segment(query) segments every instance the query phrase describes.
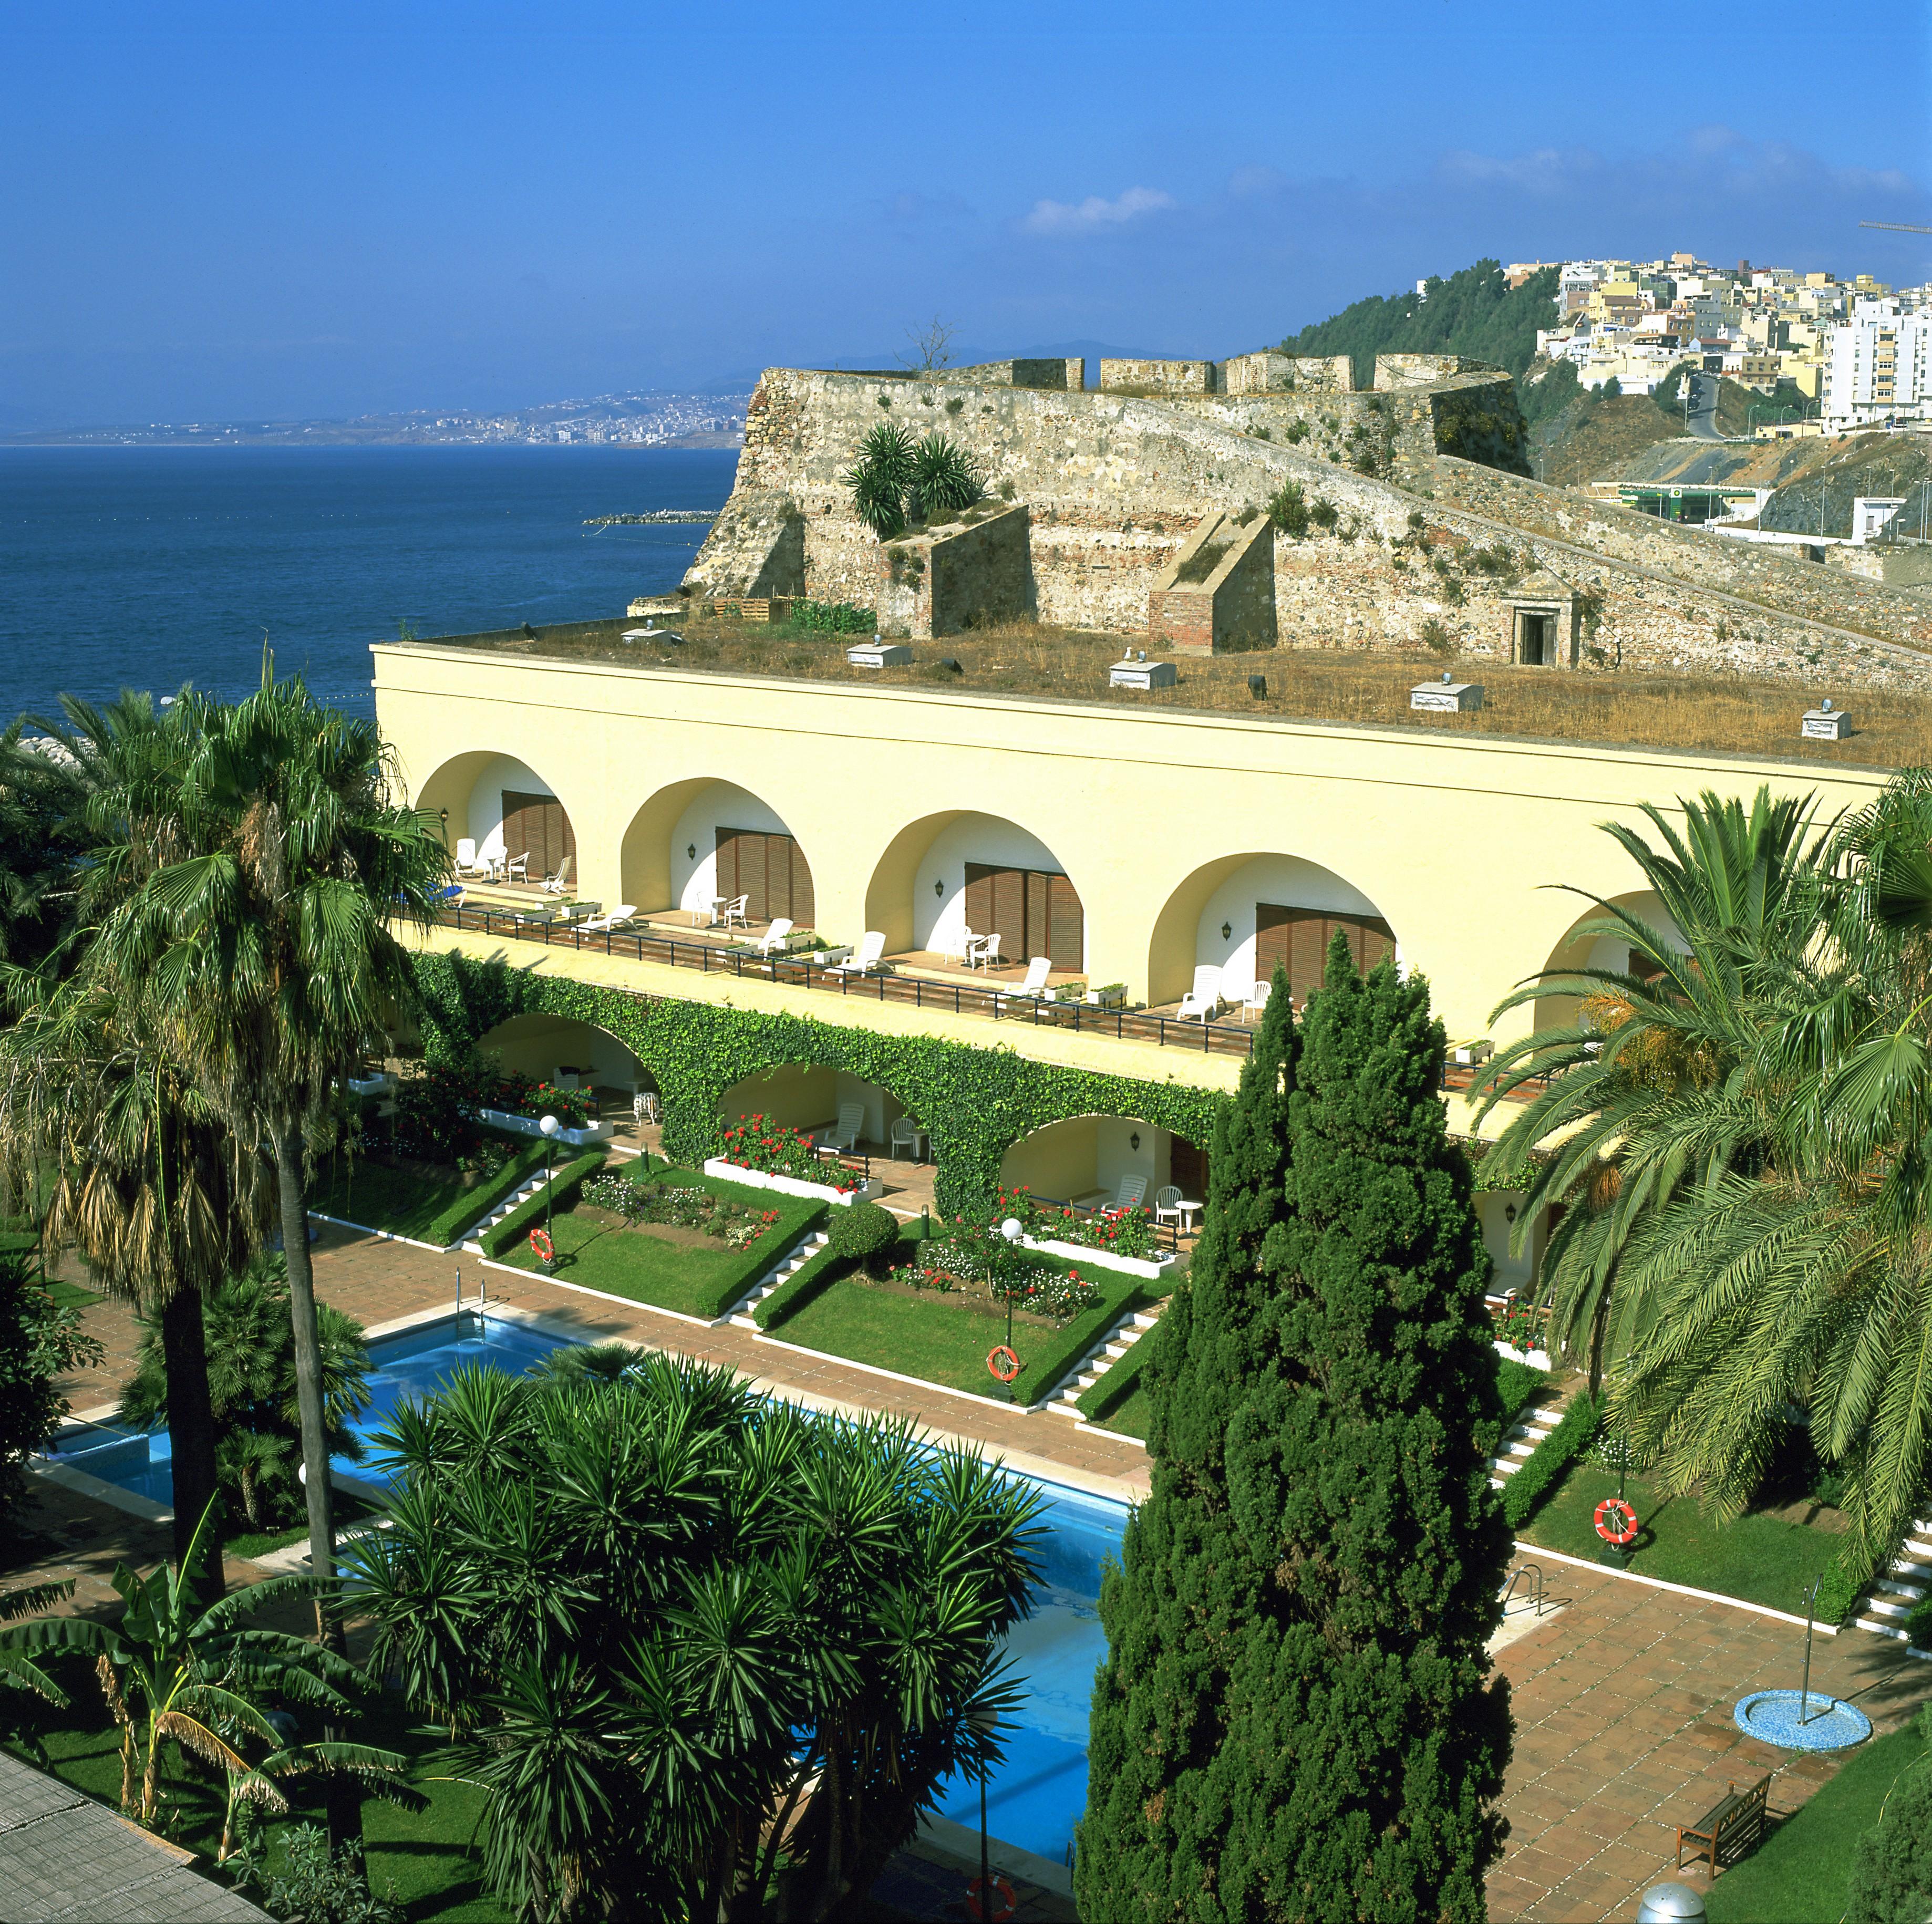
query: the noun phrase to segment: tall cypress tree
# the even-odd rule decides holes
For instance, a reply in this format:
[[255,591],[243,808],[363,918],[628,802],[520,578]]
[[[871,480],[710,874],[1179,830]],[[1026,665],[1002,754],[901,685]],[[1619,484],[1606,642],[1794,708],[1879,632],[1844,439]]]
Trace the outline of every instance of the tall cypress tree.
[[[1265,1225],[1214,1230],[1218,1182],[1184,1313],[1158,1358],[1151,1447],[1186,1445],[1186,1461],[1155,1460],[1155,1493],[1130,1530],[1121,1572],[1102,1596],[1111,1654],[1096,1688],[1090,1814],[1081,1834],[1080,1898],[1088,1924],[1136,1918],[1478,1920],[1503,1826],[1494,1809],[1509,1742],[1505,1686],[1490,1680],[1482,1643],[1493,1625],[1509,1543],[1484,1462],[1502,1415],[1482,1292],[1486,1265],[1472,1214],[1467,1164],[1448,1145],[1436,1079],[1443,1040],[1420,980],[1402,983],[1388,962],[1363,981],[1339,938],[1297,1039],[1276,1039],[1269,1081],[1288,1143],[1254,1166],[1274,1187]],[[1232,1148],[1253,1094],[1246,1078],[1226,1130]],[[1190,1366],[1209,1358],[1234,1365],[1207,1386]],[[1210,1293],[1224,1313],[1212,1343],[1203,1344]],[[1220,1424],[1221,1449],[1211,1457],[1202,1430]]]

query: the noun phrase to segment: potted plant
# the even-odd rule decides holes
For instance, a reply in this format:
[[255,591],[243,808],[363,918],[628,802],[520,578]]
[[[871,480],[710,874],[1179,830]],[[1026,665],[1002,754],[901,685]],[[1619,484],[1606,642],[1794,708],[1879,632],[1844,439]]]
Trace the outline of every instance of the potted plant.
[[1086,990],[1086,1001],[1089,1004],[1104,1007],[1119,1007],[1124,1004],[1126,992],[1125,983],[1115,983]]

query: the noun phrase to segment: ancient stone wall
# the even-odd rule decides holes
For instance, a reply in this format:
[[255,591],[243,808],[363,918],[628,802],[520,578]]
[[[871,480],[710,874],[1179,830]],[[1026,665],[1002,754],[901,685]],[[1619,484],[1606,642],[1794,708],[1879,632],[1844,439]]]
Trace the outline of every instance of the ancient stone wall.
[[1146,627],[1151,640],[1181,652],[1208,655],[1274,648],[1277,641],[1274,571],[1275,535],[1264,517],[1250,509],[1245,520],[1218,515],[1208,518],[1156,578],[1149,593]]
[[995,506],[992,512],[967,522],[940,526],[885,544],[876,551],[874,600],[881,633],[892,636],[932,638],[1034,613],[1026,507]]
[[1052,391],[1084,391],[1084,362],[1078,358],[1069,359],[1023,359],[948,369],[944,371],[948,381]]
[[1214,392],[1216,379],[1216,364],[1209,361],[1170,361],[1122,359],[1102,359],[1100,364],[1100,386],[1101,392],[1181,395],[1204,395]]

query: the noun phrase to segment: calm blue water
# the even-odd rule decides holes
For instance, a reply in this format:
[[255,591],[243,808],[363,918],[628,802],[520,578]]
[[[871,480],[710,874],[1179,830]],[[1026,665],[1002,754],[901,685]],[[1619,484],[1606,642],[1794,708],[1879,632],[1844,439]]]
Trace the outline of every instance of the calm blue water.
[[9,677],[0,688],[0,719],[50,710],[59,692],[110,698],[124,685],[171,693],[185,680],[232,696],[257,681],[265,629],[284,673],[302,670],[319,696],[356,713],[372,713],[368,645],[408,620],[422,635],[620,616],[631,597],[674,588],[708,530],[704,524],[584,530],[582,521],[601,514],[722,506],[735,473],[735,451],[529,447],[272,449],[0,449],[0,653]]
[[[1043,1583],[1035,1595],[1035,1614],[1013,1628],[1006,1642],[1025,1690],[1016,1725],[1005,1732],[1006,1756],[987,1784],[988,1826],[993,1835],[1056,1862],[1064,1862],[1087,1799],[1088,1712],[1095,1670],[1106,1651],[1096,1606],[1105,1562],[1119,1556],[1128,1514],[1126,1505],[1043,1483]],[[458,1364],[483,1360],[519,1373],[563,1343],[512,1322],[479,1320],[472,1311],[370,1343],[372,1405],[355,1427],[366,1437],[383,1426],[401,1399],[432,1394]],[[165,1505],[172,1495],[166,1432],[132,1436],[102,1427],[79,1429],[63,1438],[50,1457]],[[970,1829],[979,1824],[979,1781],[956,1778],[941,1789],[940,1813]],[[380,1465],[370,1460],[357,1466],[338,1459],[337,1469],[379,1493]]]

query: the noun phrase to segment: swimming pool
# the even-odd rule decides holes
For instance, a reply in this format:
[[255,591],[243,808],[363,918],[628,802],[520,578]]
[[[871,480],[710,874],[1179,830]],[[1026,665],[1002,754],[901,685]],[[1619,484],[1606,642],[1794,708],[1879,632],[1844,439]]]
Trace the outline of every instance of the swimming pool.
[[[1042,1578],[1032,1616],[1014,1627],[1006,1642],[1024,1690],[1014,1722],[1004,1731],[1006,1758],[988,1778],[988,1829],[1000,1839],[1057,1863],[1066,1863],[1076,1821],[1086,1805],[1089,1706],[1095,1670],[1106,1651],[1097,1609],[1101,1575],[1107,1559],[1118,1557],[1129,1512],[1126,1505],[1024,1477],[1042,1493]],[[459,1364],[482,1361],[518,1374],[568,1342],[513,1322],[466,1311],[370,1342],[371,1405],[353,1427],[365,1439],[384,1425],[401,1400],[433,1394]],[[99,1424],[73,1426],[44,1459],[82,1471],[165,1506],[172,1500],[171,1466],[166,1432],[134,1433]],[[973,1829],[978,1828],[980,1785],[976,1777],[952,1778],[940,1789],[940,1814]],[[380,1472],[338,1457],[334,1466],[344,1481],[380,1490]]]

